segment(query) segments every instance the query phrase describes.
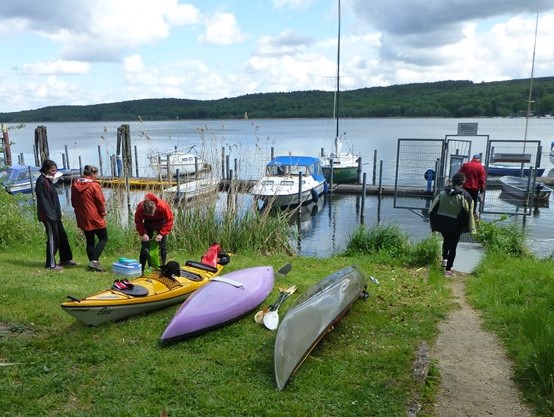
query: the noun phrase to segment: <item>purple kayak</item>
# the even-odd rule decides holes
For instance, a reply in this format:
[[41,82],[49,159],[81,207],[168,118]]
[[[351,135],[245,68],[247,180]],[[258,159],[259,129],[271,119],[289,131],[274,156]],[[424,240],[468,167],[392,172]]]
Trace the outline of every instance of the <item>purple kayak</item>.
[[239,270],[214,278],[207,284],[197,290],[182,304],[161,336],[161,343],[165,345],[192,337],[235,321],[253,310],[263,302],[273,289],[274,281],[274,270],[270,265]]

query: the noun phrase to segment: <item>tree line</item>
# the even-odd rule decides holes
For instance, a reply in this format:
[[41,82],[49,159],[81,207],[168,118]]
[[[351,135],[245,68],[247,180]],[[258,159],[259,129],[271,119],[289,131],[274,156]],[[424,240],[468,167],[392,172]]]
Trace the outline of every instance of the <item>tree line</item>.
[[[375,87],[344,91],[340,93],[340,116],[357,118],[386,117],[443,117],[447,118],[488,117],[525,117],[530,101],[530,116],[554,116],[554,77],[534,78],[531,100],[529,100],[530,79],[475,83],[468,81],[447,81]],[[333,116],[334,91],[305,91],[249,94],[237,97],[212,100],[198,100],[167,98],[134,100],[112,103],[78,106],[62,105],[18,112],[0,113],[0,123],[11,123],[74,121],[132,121],[138,118],[153,121],[183,119],[238,119],[247,116],[254,119],[271,118],[327,118]]]

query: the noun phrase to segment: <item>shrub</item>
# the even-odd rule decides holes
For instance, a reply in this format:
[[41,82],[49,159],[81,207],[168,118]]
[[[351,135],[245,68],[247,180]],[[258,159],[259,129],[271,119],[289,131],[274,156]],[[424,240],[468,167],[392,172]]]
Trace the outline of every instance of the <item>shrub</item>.
[[530,256],[530,252],[525,246],[525,236],[523,231],[517,224],[501,224],[500,222],[505,221],[508,217],[504,215],[498,220],[491,222],[480,221],[476,236],[476,240],[481,243],[488,250],[505,254],[517,257],[526,256]]

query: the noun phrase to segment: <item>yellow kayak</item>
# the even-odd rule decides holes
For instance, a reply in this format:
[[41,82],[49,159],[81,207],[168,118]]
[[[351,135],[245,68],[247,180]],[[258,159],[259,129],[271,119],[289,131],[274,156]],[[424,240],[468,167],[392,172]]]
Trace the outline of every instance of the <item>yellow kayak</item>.
[[[169,277],[165,276],[159,271],[152,271],[132,280],[123,282],[116,280],[111,288],[90,296],[80,299],[67,296],[71,299],[61,305],[62,309],[76,318],[83,323],[90,326],[97,326],[106,322],[117,321],[135,315],[163,308],[167,306],[182,302],[196,290],[209,282],[211,278],[217,276],[223,268],[223,264],[218,262],[215,267],[201,262],[187,261],[184,267],[180,268],[179,275],[173,274]],[[227,263],[230,257],[226,256]]]

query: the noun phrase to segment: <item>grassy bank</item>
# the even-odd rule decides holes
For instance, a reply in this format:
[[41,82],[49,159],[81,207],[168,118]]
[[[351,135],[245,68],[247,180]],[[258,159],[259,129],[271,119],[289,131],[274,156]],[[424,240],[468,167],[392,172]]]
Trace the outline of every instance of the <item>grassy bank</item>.
[[[273,350],[275,334],[255,324],[252,315],[226,327],[162,349],[157,342],[178,306],[94,328],[85,327],[59,308],[68,295],[80,298],[111,286],[115,275],[87,271],[82,235],[71,218],[65,220],[75,257],[81,266],[58,273],[44,270],[44,229],[18,203],[0,193],[0,371],[0,409],[4,416],[323,416],[402,416],[420,388],[412,376],[412,364],[421,342],[434,343],[438,324],[453,306],[438,264],[437,239],[431,238],[418,245],[410,246],[394,227],[356,230],[346,250],[347,255],[321,259],[291,256],[287,249],[286,218],[253,216],[237,222],[232,214],[219,216],[212,210],[182,213],[176,223],[176,232],[169,242],[169,258],[182,262],[197,259],[213,239],[236,252],[225,272],[253,266],[270,265],[277,268],[290,261],[294,267],[286,277],[278,279],[267,303],[274,300],[280,287],[298,285],[298,292],[279,309],[283,316],[296,297],[319,280],[348,265],[357,265],[367,277],[376,277],[380,285],[369,284],[370,298],[356,302],[347,317],[317,346],[283,392],[277,392],[273,378]],[[523,392],[541,416],[554,415],[553,361],[554,331],[554,261],[533,259],[522,245],[519,231],[496,224],[481,224],[480,237],[487,248],[487,255],[468,284],[469,300],[481,310],[488,326],[502,338],[515,364],[516,378]],[[139,244],[134,233],[109,221],[110,241],[101,261],[107,266],[121,256],[136,258]],[[440,376],[432,363],[421,416],[430,416]],[[252,238],[249,230],[258,230],[263,238]]]
[[[345,266],[354,264],[380,281],[380,286],[371,285],[369,300],[357,302],[349,314],[312,354],[291,381],[284,392],[276,391],[273,376],[273,345],[275,334],[256,324],[251,316],[232,325],[166,348],[158,347],[158,339],[178,306],[92,329],[83,326],[61,310],[60,305],[68,294],[82,296],[110,286],[114,278],[110,273],[93,273],[79,267],[59,273],[47,272],[42,267],[42,249],[29,251],[21,250],[0,254],[0,272],[2,276],[2,313],[1,362],[14,364],[1,368],[4,383],[0,385],[0,408],[6,416],[131,416],[142,415],[157,416],[165,412],[172,416],[293,416],[304,415],[325,416],[396,416],[405,414],[406,402],[416,387],[410,371],[416,348],[422,340],[433,341],[437,322],[442,319],[450,304],[439,271],[384,267],[373,263],[368,256],[319,259],[235,254],[227,271],[255,265],[271,265],[277,268],[289,260],[294,267],[288,276],[277,281],[276,286],[298,285],[300,293],[318,280]],[[289,300],[281,309],[283,315],[294,300]],[[275,299],[277,289],[268,299]]]

